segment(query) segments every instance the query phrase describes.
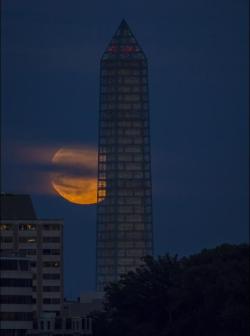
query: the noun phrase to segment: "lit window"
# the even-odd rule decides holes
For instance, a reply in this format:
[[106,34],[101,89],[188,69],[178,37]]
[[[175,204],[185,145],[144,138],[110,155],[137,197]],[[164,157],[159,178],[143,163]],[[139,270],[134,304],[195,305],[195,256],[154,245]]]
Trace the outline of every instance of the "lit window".
[[36,230],[36,225],[34,224],[19,224],[19,230],[22,231],[31,231]]
[[0,231],[8,231],[12,229],[12,225],[10,224],[0,224]]
[[36,241],[36,237],[19,237],[19,242],[22,243],[35,243]]

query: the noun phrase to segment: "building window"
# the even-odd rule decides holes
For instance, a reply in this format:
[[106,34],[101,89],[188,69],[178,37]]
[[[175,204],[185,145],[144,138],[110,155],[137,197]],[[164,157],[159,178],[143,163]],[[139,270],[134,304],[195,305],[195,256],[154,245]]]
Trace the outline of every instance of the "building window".
[[19,252],[24,255],[36,255],[37,252],[36,249],[20,249]]
[[33,236],[34,237],[19,237],[19,242],[22,243],[36,243],[37,239],[37,238]]
[[86,318],[82,318],[82,329],[85,330],[86,328]]
[[18,264],[17,260],[13,260],[4,259],[0,260],[0,270],[17,270],[18,268]]
[[43,266],[46,267],[56,268],[60,267],[60,262],[56,261],[45,261],[44,263],[43,261]]
[[1,320],[4,321],[32,321],[33,317],[33,313],[31,312],[5,312],[1,311]]
[[7,231],[12,230],[12,225],[10,224],[0,224],[0,231]]
[[43,300],[43,304],[60,304],[60,299],[58,298],[44,298]]
[[72,328],[72,320],[69,318],[67,318],[66,321],[66,329],[68,330]]
[[56,273],[44,273],[43,275],[43,279],[46,280],[59,280],[60,278],[60,274]]
[[32,285],[32,279],[24,279],[6,278],[0,278],[0,287],[31,287]]
[[46,255],[60,255],[60,250],[58,249],[43,249],[43,254]]
[[43,291],[46,292],[60,292],[60,286],[43,286]]
[[46,243],[59,243],[60,241],[60,237],[43,237],[43,242]]
[[19,224],[19,230],[22,231],[32,231],[36,230],[36,225],[34,224]]
[[0,295],[0,300],[1,304],[32,304],[32,296],[24,295]]
[[13,242],[13,238],[10,236],[1,236],[0,239],[0,243],[12,243]]
[[43,227],[44,230],[53,231],[59,231],[60,229],[60,224],[44,224]]
[[57,330],[62,328],[62,319],[58,318],[56,318],[55,321],[55,329]]

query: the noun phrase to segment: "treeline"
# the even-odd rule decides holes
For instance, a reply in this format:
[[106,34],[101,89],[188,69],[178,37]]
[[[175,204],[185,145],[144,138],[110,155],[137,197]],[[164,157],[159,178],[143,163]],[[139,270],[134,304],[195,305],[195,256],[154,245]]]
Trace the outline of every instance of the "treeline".
[[187,257],[180,258],[168,255],[155,259],[151,257],[145,257],[145,263],[134,272],[130,272],[121,277],[120,281],[110,284],[105,290],[104,312],[96,312],[92,314],[94,331],[94,336],[218,336],[242,336],[249,335],[249,245],[230,245],[226,244],[212,249],[205,249],[200,253]]

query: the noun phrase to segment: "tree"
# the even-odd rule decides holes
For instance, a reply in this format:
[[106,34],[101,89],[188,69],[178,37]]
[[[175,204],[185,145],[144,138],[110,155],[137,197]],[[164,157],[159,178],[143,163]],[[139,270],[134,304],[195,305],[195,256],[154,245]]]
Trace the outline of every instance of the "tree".
[[120,280],[107,286],[105,290],[105,297],[104,312],[93,313],[94,329],[94,335],[125,336],[181,336],[185,335],[200,336],[241,336],[249,334],[249,294],[248,290],[249,272],[249,245],[222,245],[214,249],[209,250],[205,249],[200,253],[189,257],[179,258],[166,255],[155,260],[151,257],[145,257],[144,264],[135,271],[122,276]]

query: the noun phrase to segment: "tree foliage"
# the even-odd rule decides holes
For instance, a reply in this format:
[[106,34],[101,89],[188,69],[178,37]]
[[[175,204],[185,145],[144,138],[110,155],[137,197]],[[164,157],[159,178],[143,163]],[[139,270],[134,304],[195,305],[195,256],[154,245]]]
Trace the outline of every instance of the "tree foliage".
[[168,255],[160,257],[156,260],[151,257],[146,257],[143,265],[134,272],[130,272],[122,277],[118,282],[110,284],[105,291],[105,311],[93,313],[94,325],[94,335],[111,336],[181,336],[185,335],[198,336],[240,336],[249,334],[249,293],[248,289],[249,273],[249,245],[222,245],[214,249],[209,250],[205,249],[200,253],[189,257],[179,258]]

